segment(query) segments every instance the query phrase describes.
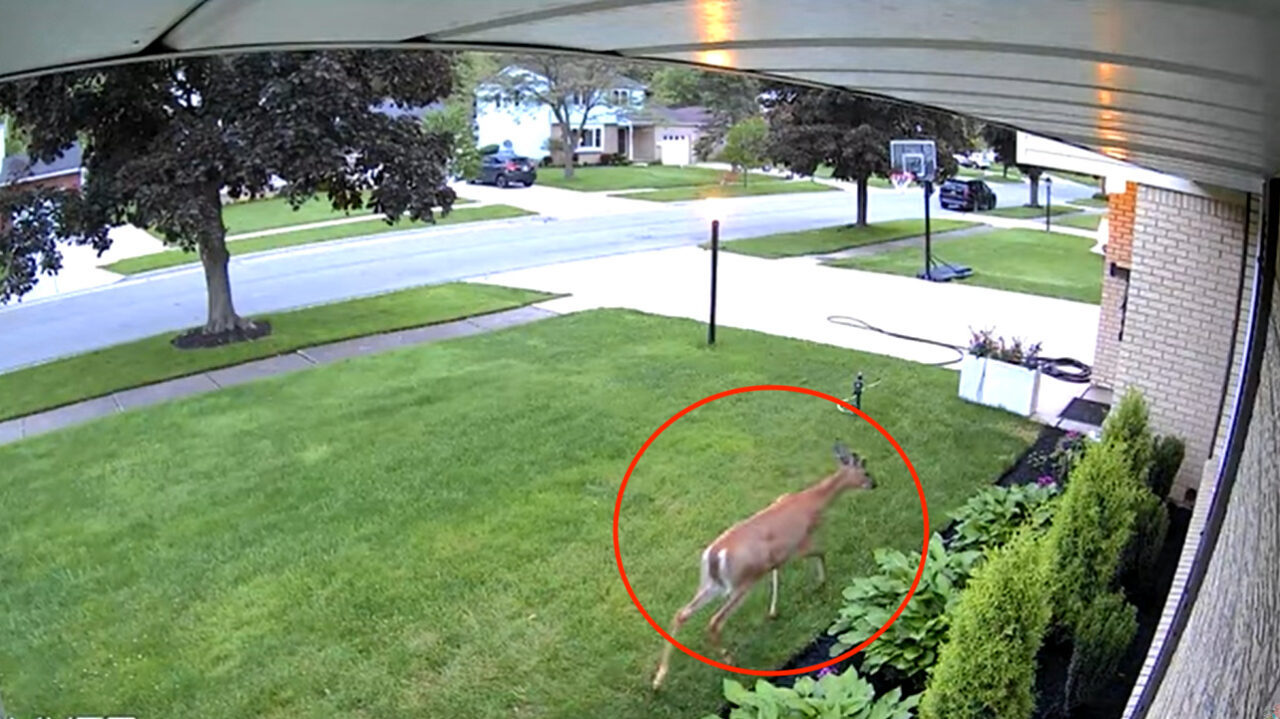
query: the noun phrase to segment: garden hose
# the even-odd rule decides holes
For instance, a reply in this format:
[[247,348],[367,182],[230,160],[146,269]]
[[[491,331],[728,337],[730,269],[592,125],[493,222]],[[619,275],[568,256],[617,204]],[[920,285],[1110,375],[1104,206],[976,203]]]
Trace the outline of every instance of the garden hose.
[[[841,315],[832,315],[827,318],[829,322],[844,326],[872,331],[896,338],[936,346],[954,351],[957,355],[956,359],[943,362],[925,363],[929,366],[945,367],[961,361],[967,353],[965,347],[916,336],[893,332],[874,326],[860,319]],[[1075,358],[1037,358],[1033,360],[1038,369],[1047,376],[1067,382],[1080,384],[1089,382],[1091,378],[1091,367]]]

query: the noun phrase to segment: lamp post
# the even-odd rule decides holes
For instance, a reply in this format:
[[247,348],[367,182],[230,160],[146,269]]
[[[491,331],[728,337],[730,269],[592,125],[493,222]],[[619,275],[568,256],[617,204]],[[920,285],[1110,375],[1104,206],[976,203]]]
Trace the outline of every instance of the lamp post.
[[1044,181],[1046,198],[1045,203],[1045,228],[1046,232],[1050,231],[1051,217],[1051,196],[1052,180],[1050,177],[1046,176]]

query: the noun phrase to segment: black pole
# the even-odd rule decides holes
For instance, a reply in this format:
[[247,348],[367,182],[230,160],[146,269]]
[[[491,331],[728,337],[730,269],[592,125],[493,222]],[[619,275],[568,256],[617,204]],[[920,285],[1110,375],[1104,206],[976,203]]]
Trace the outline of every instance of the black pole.
[[923,277],[928,280],[932,280],[931,235],[930,210],[931,180],[925,180],[923,184],[924,188],[924,214],[925,236],[925,265]]
[[1045,228],[1047,232],[1050,231],[1051,205],[1051,193],[1052,183],[1050,178],[1046,176],[1045,181],[1046,202],[1045,207]]
[[711,283],[710,306],[710,320],[708,330],[708,344],[712,346],[715,342],[718,262],[719,236],[719,220],[713,220],[711,227]]

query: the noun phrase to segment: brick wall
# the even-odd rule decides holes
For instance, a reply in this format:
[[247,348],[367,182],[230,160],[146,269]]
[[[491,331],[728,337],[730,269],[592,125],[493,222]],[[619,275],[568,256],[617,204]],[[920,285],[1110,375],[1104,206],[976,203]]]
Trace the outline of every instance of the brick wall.
[[[1197,488],[1213,450],[1219,422],[1219,409],[1234,327],[1247,322],[1247,311],[1235,320],[1243,250],[1255,248],[1252,239],[1246,244],[1244,198],[1236,203],[1142,186],[1136,192],[1131,248],[1131,267],[1123,340],[1117,343],[1112,386],[1119,392],[1132,385],[1142,390],[1150,405],[1153,431],[1179,435],[1187,444],[1186,458],[1170,497],[1183,501],[1188,490]],[[1238,347],[1244,340],[1242,328],[1234,340]],[[1224,432],[1217,432],[1216,444],[1221,444]],[[1252,259],[1246,257],[1246,266],[1251,273]],[[1234,393],[1234,373],[1228,392]],[[1238,349],[1232,363],[1240,362]],[[1230,414],[1230,403],[1222,411]]]
[[1113,265],[1126,270],[1131,267],[1132,247],[1137,189],[1136,183],[1128,182],[1124,193],[1108,195],[1108,237],[1105,249],[1105,259],[1098,334],[1092,371],[1093,381],[1102,386],[1113,387],[1116,383],[1123,319],[1123,311],[1128,283],[1126,272],[1113,272]]

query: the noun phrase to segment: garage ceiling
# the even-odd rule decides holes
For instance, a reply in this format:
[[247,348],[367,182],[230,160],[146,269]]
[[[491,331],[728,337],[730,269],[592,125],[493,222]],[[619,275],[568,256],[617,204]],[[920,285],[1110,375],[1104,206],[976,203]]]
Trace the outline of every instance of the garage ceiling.
[[125,3],[96,0],[0,0],[0,80],[94,62],[115,62],[174,53],[245,50],[339,44],[572,50],[728,68],[890,96],[993,120],[1202,183],[1252,191],[1280,168],[1280,87],[1279,63],[1280,3],[1275,0],[674,0],[450,0],[131,0]]

